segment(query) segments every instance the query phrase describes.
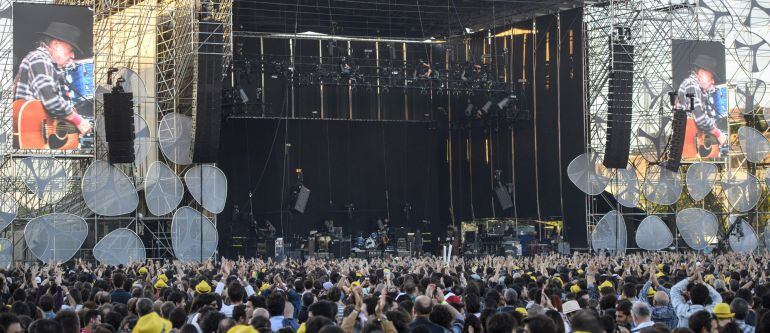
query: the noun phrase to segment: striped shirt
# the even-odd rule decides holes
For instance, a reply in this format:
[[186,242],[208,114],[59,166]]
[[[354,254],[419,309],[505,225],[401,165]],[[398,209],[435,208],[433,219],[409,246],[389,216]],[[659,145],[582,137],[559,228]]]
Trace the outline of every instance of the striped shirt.
[[678,91],[678,99],[680,104],[688,111],[690,110],[690,102],[686,95],[690,94],[694,95],[693,108],[691,115],[694,119],[698,128],[702,132],[710,133],[716,128],[715,119],[716,111],[710,96],[716,91],[713,88],[709,91],[702,90],[694,73],[693,73],[680,84]]
[[57,67],[46,47],[41,45],[36,49],[27,54],[23,59],[19,67],[16,86],[14,94],[14,100],[40,100],[46,112],[53,117],[63,118],[72,113],[72,105],[68,96],[70,91],[66,83],[66,71]]

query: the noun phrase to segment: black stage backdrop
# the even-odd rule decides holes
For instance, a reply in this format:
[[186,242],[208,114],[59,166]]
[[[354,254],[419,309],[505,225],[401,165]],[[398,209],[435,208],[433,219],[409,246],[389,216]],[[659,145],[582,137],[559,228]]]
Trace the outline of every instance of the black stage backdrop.
[[[535,136],[533,120],[521,121],[513,130],[513,174],[514,194],[516,202],[514,209],[516,217],[531,218],[538,218],[538,194],[535,151]],[[533,115],[536,111],[533,102],[533,70],[534,42],[533,34],[518,34],[513,37],[513,65],[514,71],[513,80],[520,82],[526,81],[528,88],[522,97],[529,105]],[[533,30],[532,21],[527,21],[513,25],[514,27],[523,30]]]
[[[242,215],[253,209],[254,219],[261,224],[268,219],[278,230],[277,234],[290,237],[294,234],[304,236],[312,229],[321,230],[323,219],[333,219],[337,226],[343,226],[345,233],[356,235],[376,231],[376,218],[390,216],[393,226],[433,232],[434,237],[443,232],[448,223],[448,214],[439,211],[440,202],[447,202],[447,193],[439,194],[439,185],[448,177],[437,168],[444,157],[444,140],[429,123],[320,120],[239,119],[232,118],[224,122],[222,147],[219,164],[229,179],[228,200],[224,212],[219,216],[220,250],[227,254],[231,249],[231,236],[254,236],[254,230],[247,217],[233,223],[233,205],[238,205]],[[294,171],[300,167],[304,173],[304,185],[312,191],[304,214],[289,211],[291,191],[297,179]],[[346,209],[351,203],[355,209],[351,217]],[[286,143],[291,144],[288,155],[284,154]],[[405,212],[407,206],[411,206],[409,221]],[[249,192],[254,195],[249,207]]]
[[536,19],[535,52],[535,70],[534,85],[535,105],[534,109],[536,165],[539,218],[548,219],[561,216],[561,196],[556,197],[553,193],[561,193],[559,144],[560,131],[558,98],[559,94],[558,42],[559,31],[557,17],[553,15],[546,15]]
[[570,161],[585,151],[585,125],[583,105],[583,54],[582,46],[583,26],[583,12],[581,8],[560,12],[561,33],[560,40],[559,95],[560,113],[559,117],[561,138],[560,165],[563,201],[562,206],[565,228],[564,235],[573,247],[584,248],[588,246],[587,237],[585,207],[585,196],[569,179],[567,173],[567,167]]
[[[468,61],[485,65],[490,76],[515,85],[526,81],[526,89],[520,96],[523,108],[531,110],[529,118],[510,125],[491,124],[485,119],[469,119],[464,112],[470,102],[480,108],[490,97],[484,93],[448,93],[433,89],[371,88],[360,86],[353,89],[331,82],[324,83],[323,87],[295,80],[292,91],[290,81],[279,75],[252,76],[242,81],[249,93],[264,80],[264,106],[250,106],[247,112],[272,116],[337,118],[338,120],[291,120],[287,123],[268,119],[229,119],[224,126],[221,164],[231,184],[228,206],[220,218],[223,241],[229,238],[229,232],[252,233],[247,221],[229,222],[233,204],[238,203],[242,212],[249,212],[248,193],[253,190],[253,213],[259,222],[269,220],[287,235],[296,234],[306,235],[310,229],[319,228],[323,219],[332,218],[349,233],[372,232],[377,217],[390,215],[396,226],[414,225],[422,219],[431,220],[423,228],[442,235],[448,224],[479,218],[516,217],[527,220],[564,220],[564,237],[575,247],[584,248],[587,244],[585,224],[585,196],[567,179],[566,166],[585,149],[583,90],[582,9],[562,11],[559,19],[552,15],[497,28],[496,33],[515,28],[513,35],[489,38],[487,32],[433,46],[393,43],[298,41],[294,49],[297,63],[315,63],[320,57],[326,67],[335,68],[343,55],[350,53],[363,72],[374,75],[372,56],[379,53],[380,66],[413,70],[419,59],[428,59],[438,68],[444,68],[444,62],[461,63]],[[288,57],[288,41],[268,38],[244,38],[244,54],[257,57],[262,49],[266,60],[285,61]],[[294,170],[299,167],[305,171],[305,185],[312,190],[306,214],[284,214],[282,227],[280,209],[289,205],[290,189],[296,182]],[[511,186],[514,207],[503,212],[494,194],[496,169],[501,171],[501,183]],[[377,122],[377,118],[385,120],[435,120],[435,123]],[[284,141],[291,143],[288,164],[284,167]],[[411,219],[407,222],[403,207],[412,206]],[[345,207],[352,203],[355,208],[352,220]]]
[[[466,221],[474,218],[501,217],[517,217],[522,219],[563,220],[565,229],[563,234],[573,247],[585,248],[587,244],[585,224],[585,196],[567,179],[566,168],[569,162],[584,151],[585,138],[583,104],[582,9],[563,11],[559,20],[553,15],[542,16],[534,21],[527,21],[496,29],[502,32],[512,27],[517,29],[513,36],[495,39],[494,45],[484,45],[486,33],[473,37],[467,44],[469,60],[489,63],[490,74],[508,82],[526,82],[527,89],[521,96],[524,106],[531,110],[531,119],[518,121],[511,126],[481,126],[480,121],[472,120],[470,125],[456,127],[451,131],[452,203],[455,221]],[[492,176],[495,170],[500,170],[502,184],[512,184],[514,205],[512,209],[503,212],[493,192],[496,183]],[[477,105],[483,105],[485,96],[458,95],[451,98],[453,124],[465,116],[464,111],[469,100]],[[536,27],[537,34],[519,32],[532,31]],[[453,45],[455,49],[463,50],[462,46]]]

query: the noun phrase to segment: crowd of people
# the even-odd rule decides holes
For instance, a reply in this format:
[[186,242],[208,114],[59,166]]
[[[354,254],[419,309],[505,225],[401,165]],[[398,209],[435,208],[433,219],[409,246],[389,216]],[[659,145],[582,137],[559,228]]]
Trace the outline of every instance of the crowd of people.
[[238,258],[192,264],[173,261],[146,261],[110,267],[77,260],[66,264],[24,264],[0,271],[0,331],[5,332],[106,333],[110,332],[259,333],[504,333],[522,332],[539,333],[689,332],[770,333],[770,285],[767,281],[769,254],[714,254],[651,252],[614,257],[602,254],[544,255],[518,258],[504,257],[455,258],[448,262],[434,257],[321,260],[317,259],[276,261]]

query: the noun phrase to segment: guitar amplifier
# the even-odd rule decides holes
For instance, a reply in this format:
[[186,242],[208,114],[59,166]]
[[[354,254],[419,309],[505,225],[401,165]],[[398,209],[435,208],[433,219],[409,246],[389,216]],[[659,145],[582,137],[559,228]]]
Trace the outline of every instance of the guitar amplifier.
[[331,253],[337,258],[346,258],[350,257],[351,245],[351,241],[348,239],[345,240],[333,241],[330,247]]
[[263,258],[263,260],[267,260],[267,258],[275,258],[276,254],[276,240],[270,239],[266,240],[257,242],[256,250],[257,256]]
[[408,251],[406,240],[404,238],[400,238],[397,240],[396,247],[399,252]]

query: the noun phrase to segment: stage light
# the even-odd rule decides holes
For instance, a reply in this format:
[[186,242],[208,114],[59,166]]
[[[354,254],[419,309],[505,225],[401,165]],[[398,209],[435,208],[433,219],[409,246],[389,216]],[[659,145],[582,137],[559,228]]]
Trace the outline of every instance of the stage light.
[[514,95],[512,94],[508,96],[507,96],[497,103],[498,108],[502,110],[503,110],[518,98]]
[[240,102],[244,104],[248,103],[249,99],[247,94],[246,93],[243,88],[239,88],[238,90],[240,97]]
[[466,117],[470,117],[469,118],[473,116],[473,112],[475,108],[475,107],[473,104],[469,103],[466,108],[464,112]]
[[482,112],[480,113],[484,114],[488,114],[490,110],[494,103],[493,104],[492,100],[488,100],[481,109]]

